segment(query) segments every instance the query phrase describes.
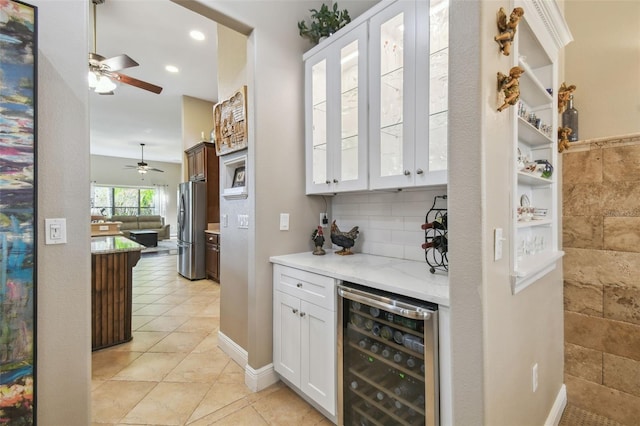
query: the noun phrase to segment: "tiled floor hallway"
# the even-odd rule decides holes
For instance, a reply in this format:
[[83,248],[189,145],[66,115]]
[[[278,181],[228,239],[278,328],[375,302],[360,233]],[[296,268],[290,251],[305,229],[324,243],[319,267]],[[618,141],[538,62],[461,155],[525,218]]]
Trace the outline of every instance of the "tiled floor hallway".
[[219,327],[219,307],[220,285],[210,280],[189,281],[176,274],[176,255],[143,256],[134,269],[133,302],[133,341],[95,352],[92,356],[92,425],[332,425],[322,415],[280,382],[258,393],[251,393],[244,383],[244,371],[216,346]]

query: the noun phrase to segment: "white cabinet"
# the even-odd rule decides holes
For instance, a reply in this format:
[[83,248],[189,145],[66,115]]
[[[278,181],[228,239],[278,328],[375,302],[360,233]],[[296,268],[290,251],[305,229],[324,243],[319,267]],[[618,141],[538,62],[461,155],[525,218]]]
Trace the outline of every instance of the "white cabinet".
[[378,4],[331,37],[304,55],[305,65],[306,150],[307,194],[317,194],[372,189],[397,188],[447,184],[448,22],[448,0],[424,1],[385,1]]
[[[510,108],[513,119],[513,183],[514,193],[512,209],[512,290],[514,295],[555,268],[557,260],[564,254],[559,250],[558,233],[558,219],[560,215],[558,200],[558,163],[557,140],[558,115],[557,111],[558,69],[558,52],[570,39],[570,34],[554,1],[541,3],[537,0],[522,0],[514,6],[524,7],[525,13],[518,27],[512,54],[509,61],[511,66],[520,66],[526,71],[520,78],[520,103]],[[550,177],[542,173],[541,167],[533,171],[535,160],[546,160],[555,168]]]
[[336,375],[336,324],[335,279],[314,274],[305,271],[274,264],[274,350],[273,359],[275,371],[292,386],[310,398],[329,415],[335,417],[336,413],[337,380]]
[[307,143],[306,148],[307,194],[327,193],[367,189],[367,183],[367,33],[366,22],[336,37],[324,48],[305,59],[306,139]]

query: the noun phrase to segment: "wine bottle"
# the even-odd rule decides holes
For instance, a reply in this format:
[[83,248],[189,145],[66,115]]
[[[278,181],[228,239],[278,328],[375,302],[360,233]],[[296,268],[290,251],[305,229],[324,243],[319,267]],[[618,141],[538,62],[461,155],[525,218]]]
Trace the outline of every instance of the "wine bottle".
[[448,253],[448,238],[446,233],[443,235],[438,235],[432,238],[431,242],[426,242],[422,244],[422,248],[426,250],[427,249],[432,247],[436,249],[441,253]]
[[379,323],[374,323],[372,328],[371,330],[372,334],[376,336],[380,336],[381,331],[382,327]]
[[413,335],[405,334],[403,340],[403,346],[409,349],[419,353],[424,353],[424,344],[421,338]]
[[409,369],[412,369],[416,367],[417,363],[416,359],[412,356],[411,356],[407,359],[406,364]]
[[425,230],[430,229],[447,229],[447,214],[445,213],[444,215],[437,217],[434,221],[427,223],[421,225],[421,229]]
[[387,346],[385,346],[381,353],[384,358],[390,358],[391,356],[391,348],[390,348]]
[[360,340],[358,344],[361,349],[367,349],[370,345],[370,340],[366,338],[364,338]]
[[404,354],[401,352],[399,351],[395,353],[393,357],[394,362],[398,363],[398,364],[402,363],[404,359]]
[[359,386],[357,381],[355,380],[353,380],[350,384],[351,388],[354,390],[358,388],[358,386]]
[[351,317],[351,323],[356,326],[356,327],[361,328],[364,326],[364,319],[362,316],[355,314],[354,313]]
[[356,301],[352,301],[351,304],[352,309],[355,311],[359,311],[361,307],[361,305],[360,303]]
[[563,127],[570,128],[572,131],[568,137],[569,142],[575,142],[579,140],[578,131],[578,110],[574,107],[573,102],[573,95],[570,95],[567,109],[563,112],[562,117],[562,123]]
[[372,353],[378,353],[380,350],[380,345],[376,342],[374,342],[369,349]]
[[380,336],[387,340],[391,340],[393,337],[393,331],[390,327],[386,326],[383,326],[381,330]]
[[402,344],[403,342],[403,334],[401,331],[397,330],[395,330],[393,336],[394,341],[399,344]]
[[376,317],[378,317],[380,314],[380,310],[378,308],[374,307],[370,307],[370,309],[369,311],[371,316]]
[[372,319],[368,318],[365,321],[364,326],[366,330],[372,330],[374,323]]

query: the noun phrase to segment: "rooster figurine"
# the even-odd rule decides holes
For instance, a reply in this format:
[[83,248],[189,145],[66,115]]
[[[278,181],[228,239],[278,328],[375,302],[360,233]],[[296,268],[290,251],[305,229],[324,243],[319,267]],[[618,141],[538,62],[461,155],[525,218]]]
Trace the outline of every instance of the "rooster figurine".
[[341,255],[352,255],[351,249],[354,245],[359,233],[358,226],[353,227],[350,231],[346,232],[341,232],[334,219],[331,226],[331,239],[332,243],[343,248],[335,253]]
[[314,251],[312,253],[315,255],[324,255],[325,251],[323,247],[325,240],[321,226],[318,226],[316,230],[312,233],[311,239],[313,240],[315,247]]

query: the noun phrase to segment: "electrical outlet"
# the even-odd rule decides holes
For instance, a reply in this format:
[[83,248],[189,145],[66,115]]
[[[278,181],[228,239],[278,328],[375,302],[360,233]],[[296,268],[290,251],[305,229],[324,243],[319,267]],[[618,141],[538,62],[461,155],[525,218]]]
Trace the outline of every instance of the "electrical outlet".
[[321,226],[323,228],[327,228],[328,224],[328,218],[327,214],[323,212],[324,213],[320,213],[319,220],[319,226]]
[[533,392],[536,392],[538,387],[538,365],[537,363],[533,365],[532,370],[532,388]]

